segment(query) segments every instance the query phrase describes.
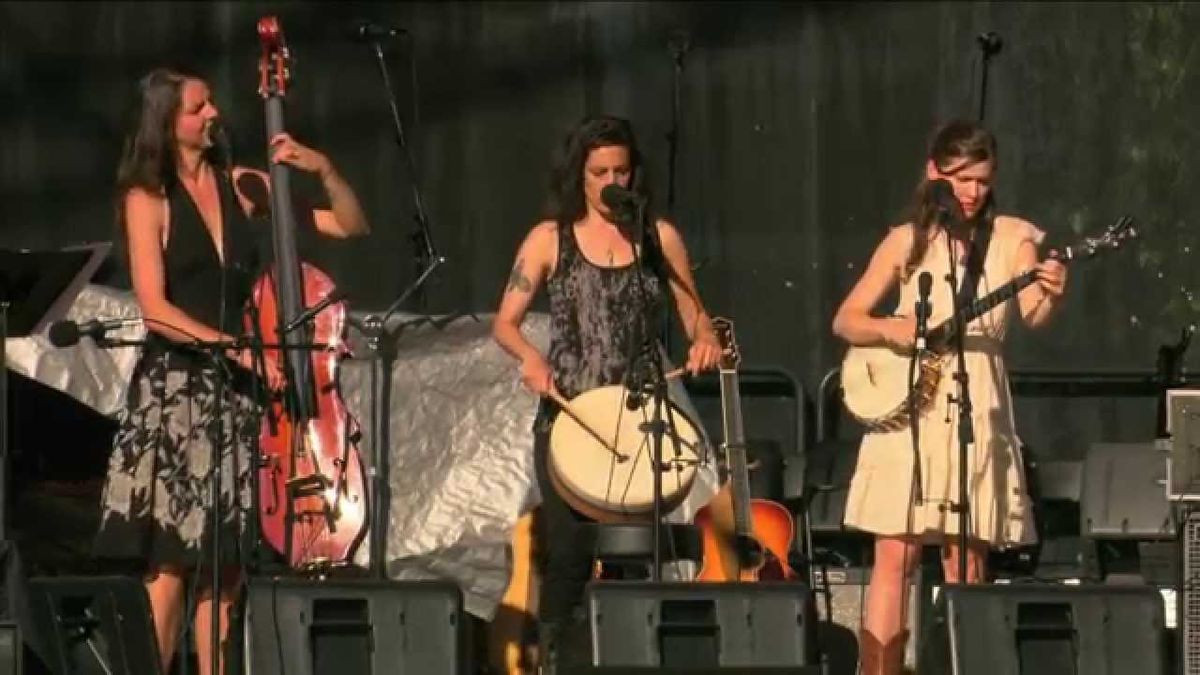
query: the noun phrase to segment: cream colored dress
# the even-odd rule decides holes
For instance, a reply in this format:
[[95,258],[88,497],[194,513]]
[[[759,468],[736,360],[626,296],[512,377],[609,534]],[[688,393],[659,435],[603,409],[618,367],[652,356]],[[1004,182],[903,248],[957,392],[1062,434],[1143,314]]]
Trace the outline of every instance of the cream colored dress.
[[[912,448],[911,429],[864,435],[847,502],[845,520],[846,526],[882,535],[919,534],[928,542],[958,533],[959,515],[949,508],[958,501],[959,445],[957,435],[957,405],[948,401],[948,394],[957,398],[956,359],[947,360],[933,406],[920,418],[921,469],[924,501],[921,505],[912,504]],[[1029,494],[1025,480],[1002,349],[1009,319],[1017,312],[1015,298],[973,321],[968,327],[965,356],[973,408],[975,443],[968,453],[968,485],[971,514],[969,535],[1001,548],[1035,541]],[[1027,240],[1039,244],[1044,234],[1030,222],[1002,215],[997,218],[976,294],[981,297],[1012,279],[1018,245]],[[929,271],[933,276],[931,329],[951,316],[952,294],[946,278],[949,268],[946,235],[940,232],[932,241],[920,267],[902,285],[897,314],[910,314],[917,298],[917,280],[921,271]],[[965,273],[960,259],[956,273],[960,284]]]

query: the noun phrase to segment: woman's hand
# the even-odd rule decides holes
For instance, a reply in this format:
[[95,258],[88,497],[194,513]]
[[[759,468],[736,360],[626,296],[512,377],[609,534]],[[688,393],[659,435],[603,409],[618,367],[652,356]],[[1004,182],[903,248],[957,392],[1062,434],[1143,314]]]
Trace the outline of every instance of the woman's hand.
[[722,352],[721,345],[715,336],[709,331],[701,331],[689,349],[687,361],[685,367],[690,374],[695,375],[703,371],[713,369],[719,365]]
[[273,137],[269,144],[272,150],[271,162],[287,164],[310,173],[327,174],[332,168],[329,159],[323,154],[296,141],[288,133],[280,133]]
[[523,385],[532,393],[544,397],[555,391],[552,369],[540,355],[527,357],[521,364],[520,371]]
[[[270,391],[279,391],[283,389],[285,382],[284,374],[281,367],[281,363],[277,360],[264,358],[266,385]],[[238,366],[250,372],[255,372],[255,366],[253,352],[247,348],[240,348],[233,359]]]
[[[1053,300],[1057,300],[1064,294],[1067,277],[1067,267],[1053,257],[1049,257],[1041,262],[1035,267],[1037,284],[1046,296]],[[1054,256],[1055,251],[1051,251],[1049,255]]]
[[916,318],[911,316],[901,316],[882,319],[881,332],[885,344],[893,349],[906,350],[915,346],[916,328]]

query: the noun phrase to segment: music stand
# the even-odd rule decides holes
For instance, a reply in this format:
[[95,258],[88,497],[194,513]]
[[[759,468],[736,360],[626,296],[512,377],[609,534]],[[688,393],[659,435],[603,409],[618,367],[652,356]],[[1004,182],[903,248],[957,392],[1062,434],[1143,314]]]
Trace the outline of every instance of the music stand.
[[9,421],[7,343],[8,337],[25,337],[43,332],[50,323],[62,318],[109,252],[111,245],[108,241],[53,250],[18,250],[0,249],[0,354],[5,366],[0,378],[0,544],[9,540],[7,512],[10,426]]

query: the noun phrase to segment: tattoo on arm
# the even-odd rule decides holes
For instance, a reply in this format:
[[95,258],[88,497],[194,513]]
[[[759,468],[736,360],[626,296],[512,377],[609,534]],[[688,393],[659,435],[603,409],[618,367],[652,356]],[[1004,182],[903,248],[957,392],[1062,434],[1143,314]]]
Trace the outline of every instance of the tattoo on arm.
[[530,292],[532,289],[532,282],[522,273],[523,259],[518,258],[510,275],[506,290],[511,291]]

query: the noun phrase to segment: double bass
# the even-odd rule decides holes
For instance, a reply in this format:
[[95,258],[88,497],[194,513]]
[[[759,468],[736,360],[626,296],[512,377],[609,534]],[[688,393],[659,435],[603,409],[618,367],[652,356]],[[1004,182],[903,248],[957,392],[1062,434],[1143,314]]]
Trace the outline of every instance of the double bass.
[[[259,519],[263,538],[296,569],[325,569],[350,563],[356,550],[366,536],[368,508],[361,457],[357,446],[360,435],[358,423],[348,412],[337,386],[338,363],[350,352],[344,342],[346,313],[345,302],[328,302],[336,286],[320,269],[299,260],[296,243],[296,225],[290,192],[289,167],[270,161],[273,266],[255,282],[246,317],[247,327],[267,345],[262,357],[284,373],[284,390],[269,401],[260,437],[261,462],[258,469]],[[259,93],[265,101],[267,139],[284,132],[283,105],[290,77],[289,54],[280,25],[274,16],[266,16],[256,25],[262,49]],[[308,321],[303,314],[318,304],[328,304]]]

